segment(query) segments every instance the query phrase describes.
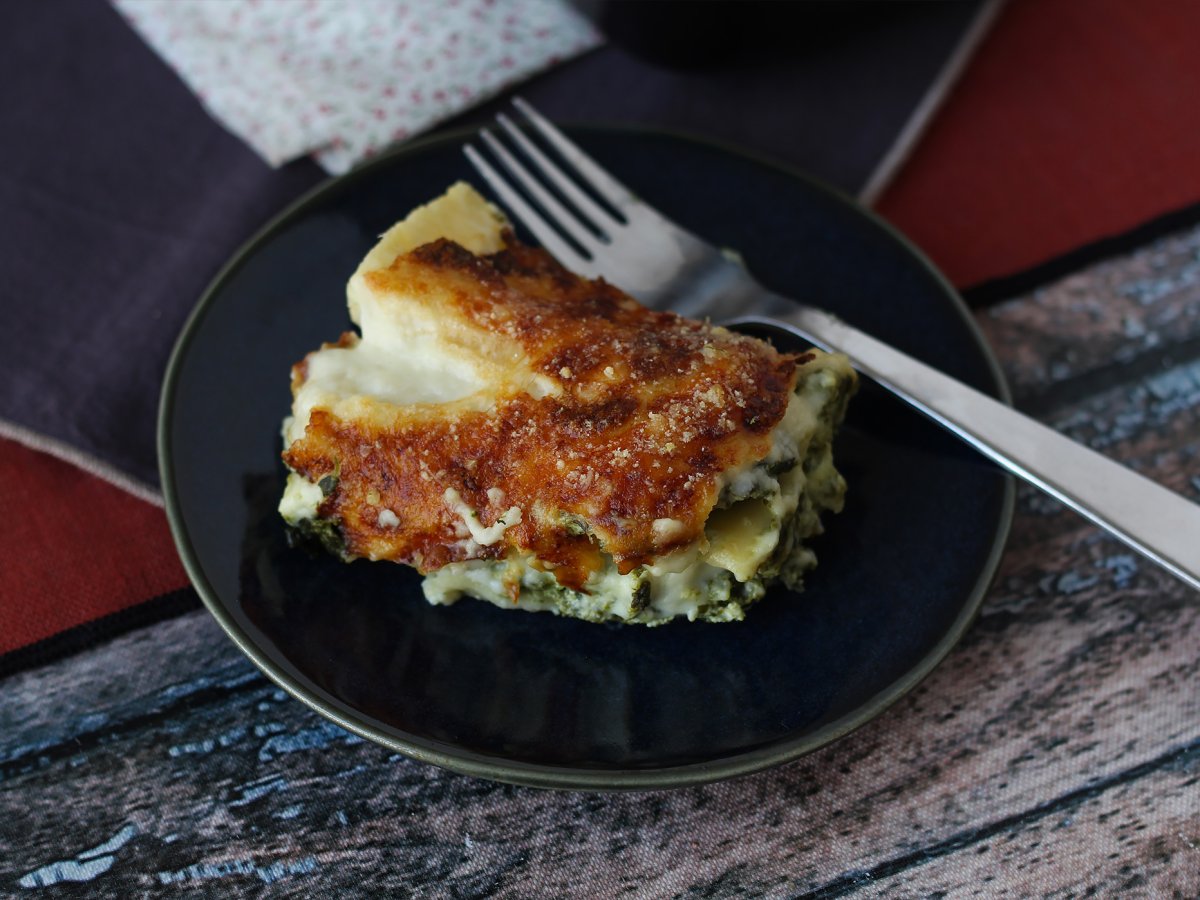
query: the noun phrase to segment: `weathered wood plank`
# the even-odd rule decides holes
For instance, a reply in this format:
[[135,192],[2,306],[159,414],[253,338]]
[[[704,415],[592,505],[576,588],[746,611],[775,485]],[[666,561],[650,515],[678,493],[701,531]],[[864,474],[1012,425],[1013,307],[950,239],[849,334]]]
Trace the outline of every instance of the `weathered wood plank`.
[[1194,898],[1200,895],[1200,747],[1144,777],[1115,785],[1101,793],[1065,802],[1013,825],[971,840],[959,849],[930,857],[894,876],[847,883],[847,889],[861,888],[861,896],[892,898],[922,896],[989,897],[1002,885],[1009,897],[1051,897]]
[[1060,409],[1054,418],[1054,424],[1067,435],[1104,453],[1119,449],[1120,457],[1126,464],[1180,493],[1193,498],[1200,498],[1200,454],[1196,448],[1200,430],[1200,357],[1181,364],[1163,368],[1128,388],[1123,386]]
[[[909,835],[888,811],[903,811],[924,792],[887,791],[888,783],[868,776],[896,747],[895,735],[919,731],[920,722],[885,731],[869,746],[852,738],[843,752],[739,782],[671,794],[635,796],[562,795],[512,788],[451,775],[399,759],[327,726],[265,684],[220,707],[207,707],[122,745],[104,747],[47,771],[35,789],[0,798],[6,830],[21,835],[20,855],[40,856],[39,864],[15,874],[18,882],[49,881],[82,852],[123,837],[115,851],[91,858],[111,867],[88,884],[90,896],[119,896],[182,888],[250,891],[290,881],[307,890],[350,894],[364,882],[380,889],[440,885],[447,896],[479,896],[499,887],[502,896],[562,896],[580,882],[593,886],[596,896],[616,896],[624,890],[650,897],[727,886],[770,897],[821,886],[797,873],[842,844],[855,847],[884,819],[903,838]],[[1135,875],[1161,877],[1139,868],[1139,856],[1127,854],[1100,874],[1127,867]],[[962,806],[1003,794],[1003,785],[984,793],[969,784]],[[845,885],[862,866],[849,864],[825,881]],[[930,846],[916,835],[905,855],[920,860]],[[963,827],[986,828],[991,802]],[[1172,836],[1157,818],[1146,834],[1166,841]],[[891,769],[913,773],[910,765],[891,763]],[[1113,798],[1122,800],[1116,772]],[[848,797],[860,805],[833,806]],[[820,784],[840,780],[840,791]],[[229,842],[246,849],[231,855]],[[949,785],[950,797],[965,786]],[[855,760],[865,750],[872,760]]]
[[[0,683],[0,767],[8,760],[33,751],[36,747],[56,745],[172,704],[184,702],[192,695],[252,669],[233,643],[225,639],[207,612],[199,611],[124,635],[108,645],[76,655],[66,661],[11,676]],[[136,660],[136,665],[128,665],[125,660]]]
[[1002,362],[1016,395],[1034,396],[1053,385],[1077,379],[1115,365],[1125,365],[1138,358],[1173,346],[1190,344],[1200,337],[1200,228],[1193,228],[1161,239],[1126,256],[1103,262],[1022,297],[979,313],[978,319],[988,341]]
[[[1052,502],[1025,491],[1002,571],[975,629],[924,685],[878,720],[825,751],[781,769],[733,782],[674,792],[636,795],[554,794],[492,784],[412,763],[328,725],[266,683],[202,613],[178,619],[0,684],[0,892],[41,884],[44,896],[206,895],[215,891],[265,895],[418,892],[434,896],[557,897],[583,885],[594,896],[785,896],[880,891],[887,897],[966,891],[999,870],[1013,893],[1111,891],[1134,879],[1145,896],[1197,893],[1189,861],[1200,809],[1195,760],[1200,740],[1200,600],[1193,594]],[[1187,361],[1093,393],[1049,412],[1058,426],[1184,491],[1194,490],[1200,449],[1198,368]],[[1179,322],[1150,301],[1129,314],[1160,314],[1160,333]],[[1071,379],[1102,364],[1076,360],[1078,367],[1049,375]],[[1048,329],[1039,352],[1051,356],[1057,339]],[[1073,327],[1068,313],[1051,304],[1061,328]],[[1020,303],[1001,312],[1019,318]]]

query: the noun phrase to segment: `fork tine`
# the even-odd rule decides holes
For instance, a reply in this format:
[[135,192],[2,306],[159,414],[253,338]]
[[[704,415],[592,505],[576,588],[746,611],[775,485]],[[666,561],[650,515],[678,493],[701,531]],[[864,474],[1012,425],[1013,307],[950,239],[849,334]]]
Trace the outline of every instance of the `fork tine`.
[[489,130],[483,128],[479,134],[491,152],[518,181],[551,218],[573,239],[586,251],[597,240],[596,236],[583,227],[574,213],[565,208]]
[[465,144],[463,150],[469,161],[501,199],[502,203],[515,213],[516,217],[530,229],[545,248],[564,265],[577,271],[590,268],[590,261],[585,259],[555,231],[493,167],[482,156],[472,144]]
[[496,119],[511,139],[536,165],[542,172],[593,225],[610,236],[621,224],[582,190],[577,185],[568,175],[539,148],[505,114],[499,113]]
[[632,192],[613,177],[524,100],[518,97],[513,99],[513,104],[522,113],[568,162],[572,164],[599,195],[622,213],[635,206],[641,205]]

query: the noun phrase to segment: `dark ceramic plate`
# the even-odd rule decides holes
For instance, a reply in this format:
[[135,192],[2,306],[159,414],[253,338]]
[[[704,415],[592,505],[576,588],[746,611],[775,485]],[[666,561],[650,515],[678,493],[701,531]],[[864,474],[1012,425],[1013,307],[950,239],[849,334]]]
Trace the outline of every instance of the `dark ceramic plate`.
[[[850,487],[847,505],[815,547],[821,561],[802,596],[775,590],[740,624],[677,623],[657,628],[601,626],[465,600],[450,608],[427,606],[414,573],[398,565],[358,562],[348,566],[287,548],[275,506],[282,487],[279,423],[289,409],[288,368],[305,353],[349,328],[343,284],[379,232],[459,178],[471,178],[455,137],[414,146],[326,184],[281,215],[236,256],[203,297],[180,337],[167,374],[160,420],[160,467],[173,532],[190,575],[212,614],[263,671],[301,700],[345,727],[413,757],[473,775],[539,786],[612,789],[679,786],[747,773],[809,753],[871,719],[924,678],[964,633],[994,572],[1011,514],[1010,478],[872,384],[863,386],[835,450]],[[981,389],[1003,396],[1003,380],[962,303],[942,279],[898,234],[844,198],[805,178],[708,143],[660,133],[582,130],[573,134],[606,166],[669,215],[719,245],[738,248],[765,285],[817,304]]]

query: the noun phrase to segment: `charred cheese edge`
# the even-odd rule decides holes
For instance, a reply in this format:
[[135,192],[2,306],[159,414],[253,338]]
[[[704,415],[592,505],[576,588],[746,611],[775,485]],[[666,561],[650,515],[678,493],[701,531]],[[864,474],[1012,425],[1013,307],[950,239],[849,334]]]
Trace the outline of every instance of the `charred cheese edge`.
[[349,280],[350,319],[360,328],[307,355],[292,371],[293,410],[284,424],[284,460],[290,471],[279,510],[295,536],[316,539],[343,559],[393,560],[419,569],[428,601],[447,604],[469,595],[509,608],[546,610],[587,620],[657,624],[677,618],[734,621],[777,580],[797,590],[816,559],[804,542],[822,531],[821,513],[840,510],[846,485],[832,463],[831,442],[857,381],[845,357],[813,350],[798,356],[716,326],[646,309],[610,284],[577,278],[544,251],[518,244],[501,213],[461,182],[386,232]]

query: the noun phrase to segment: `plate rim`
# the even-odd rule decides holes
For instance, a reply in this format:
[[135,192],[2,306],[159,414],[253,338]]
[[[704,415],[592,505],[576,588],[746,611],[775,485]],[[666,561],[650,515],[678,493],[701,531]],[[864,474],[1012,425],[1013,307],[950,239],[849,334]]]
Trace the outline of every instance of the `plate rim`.
[[[584,768],[526,762],[478,752],[415,736],[406,741],[373,726],[365,713],[354,719],[317,695],[274,663],[238,624],[217,596],[192,545],[175,486],[171,432],[174,417],[173,402],[183,361],[199,327],[224,286],[269,238],[318,200],[340,192],[381,169],[401,163],[405,157],[432,149],[437,145],[460,145],[477,134],[477,128],[465,127],[432,135],[392,149],[340,176],[333,176],[310,188],[276,214],[239,246],[208,283],[187,317],[170,353],[159,398],[156,437],[158,467],[169,528],[185,570],[206,608],[237,647],[268,679],[310,708],[350,732],[413,759],[470,776],[536,788],[580,790],[653,790],[685,787],[753,774],[800,758],[830,744],[876,718],[910,692],[939,665],[970,628],[995,577],[1008,540],[1015,506],[1015,478],[1003,469],[1004,487],[991,545],[974,584],[950,627],[909,670],[845,715],[803,735],[706,762],[672,766],[619,769]],[[722,141],[680,131],[652,127],[568,123],[561,126],[569,132],[659,136],[703,146],[780,172],[837,201],[881,228],[927,271],[965,325],[989,373],[995,397],[1012,406],[1009,383],[970,310],[947,278],[900,230],[843,191],[799,169]]]

